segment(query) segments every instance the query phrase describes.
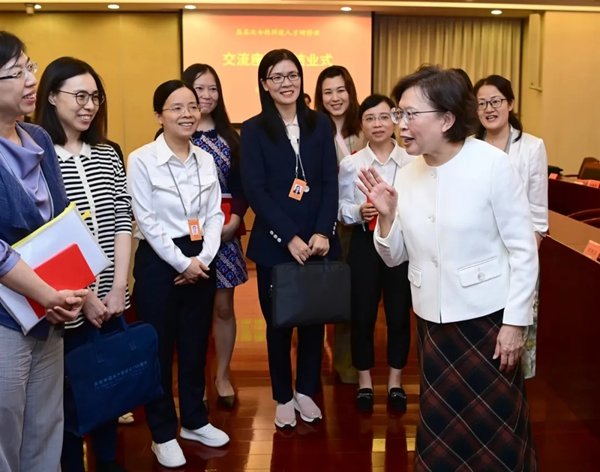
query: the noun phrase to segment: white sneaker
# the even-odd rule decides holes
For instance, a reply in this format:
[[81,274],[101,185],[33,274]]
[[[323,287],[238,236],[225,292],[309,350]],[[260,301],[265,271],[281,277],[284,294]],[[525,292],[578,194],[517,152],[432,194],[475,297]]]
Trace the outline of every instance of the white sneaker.
[[276,409],[276,413],[274,422],[277,427],[282,428],[292,428],[296,426],[296,417],[294,409],[294,401],[293,399],[288,402],[284,404],[282,403],[278,403]]
[[223,431],[208,423],[208,424],[198,429],[192,430],[182,427],[180,433],[180,437],[184,439],[200,442],[200,443],[210,447],[221,447],[228,443],[230,440],[229,436]]
[[296,392],[293,397],[294,409],[300,413],[300,417],[306,422],[311,423],[318,420],[322,420],[322,414],[319,408],[309,396]]
[[127,412],[119,417],[118,419],[118,423],[121,424],[130,424],[134,422],[135,420],[132,412]]
[[182,450],[175,438],[171,440],[163,443],[158,443],[152,442],[151,450],[155,454],[158,461],[163,467],[173,468],[182,466],[186,464],[186,460]]

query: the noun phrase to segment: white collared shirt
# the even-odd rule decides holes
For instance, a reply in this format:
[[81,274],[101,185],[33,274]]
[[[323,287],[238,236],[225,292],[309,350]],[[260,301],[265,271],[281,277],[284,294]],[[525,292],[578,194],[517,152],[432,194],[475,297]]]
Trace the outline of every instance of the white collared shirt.
[[190,143],[190,153],[183,163],[171,151],[162,134],[153,142],[145,145],[130,153],[128,161],[128,176],[129,190],[133,200],[133,210],[137,224],[134,236],[138,239],[145,239],[159,256],[168,263],[179,273],[184,272],[191,262],[173,242],[173,239],[189,235],[188,218],[198,218],[203,232],[203,249],[196,257],[207,266],[211,263],[220,246],[224,215],[221,209],[221,193],[214,161],[211,155]]
[[408,154],[393,140],[394,146],[385,163],[381,163],[373,152],[369,145],[352,155],[346,157],[341,161],[339,171],[339,200],[338,219],[344,223],[350,225],[364,223],[360,211],[360,206],[366,202],[366,197],[357,186],[358,174],[361,169],[373,167],[388,184],[393,185],[399,169],[413,161],[415,157]]

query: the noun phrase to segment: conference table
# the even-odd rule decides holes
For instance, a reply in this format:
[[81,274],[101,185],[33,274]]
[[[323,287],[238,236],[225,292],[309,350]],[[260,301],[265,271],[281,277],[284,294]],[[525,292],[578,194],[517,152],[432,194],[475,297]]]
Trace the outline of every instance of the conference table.
[[563,178],[561,179],[549,179],[548,186],[548,197],[549,209],[564,215],[567,215],[578,211],[595,208],[600,208],[600,189],[575,183],[575,179]]
[[541,243],[540,254],[539,316],[537,346],[537,377],[551,390],[548,394],[561,398],[568,407],[568,411],[548,408],[546,422],[566,426],[571,421],[579,421],[600,440],[600,263],[583,255],[583,250],[590,239],[600,243],[600,229],[591,226],[572,219],[554,211],[549,211],[549,234]]

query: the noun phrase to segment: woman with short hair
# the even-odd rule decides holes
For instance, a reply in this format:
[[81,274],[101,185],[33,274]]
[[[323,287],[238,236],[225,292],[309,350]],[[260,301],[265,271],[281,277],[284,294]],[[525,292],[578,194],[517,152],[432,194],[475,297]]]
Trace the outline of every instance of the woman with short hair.
[[38,126],[17,121],[21,117],[29,115],[35,110],[37,64],[26,55],[24,43],[11,33],[0,30],[0,283],[9,288],[39,303],[45,310],[45,317],[26,336],[22,333],[21,326],[0,303],[0,425],[0,471],[55,472],[60,470],[60,456],[63,433],[63,338],[62,323],[75,319],[79,313],[88,290],[55,290],[40,278],[20,257],[11,245],[28,236],[64,210],[68,202],[52,141],[46,132]]
[[390,267],[409,260],[408,274],[417,326],[421,375],[420,414],[417,430],[415,471],[482,470],[536,471],[536,458],[530,431],[529,412],[520,360],[525,326],[532,324],[531,311],[538,270],[537,250],[526,197],[521,181],[503,152],[486,143],[471,137],[477,122],[475,98],[461,77],[454,72],[428,66],[400,80],[393,91],[401,138],[409,155],[422,155],[402,170],[394,186],[387,184],[373,167],[361,173],[361,188],[379,212],[375,236],[376,250]]

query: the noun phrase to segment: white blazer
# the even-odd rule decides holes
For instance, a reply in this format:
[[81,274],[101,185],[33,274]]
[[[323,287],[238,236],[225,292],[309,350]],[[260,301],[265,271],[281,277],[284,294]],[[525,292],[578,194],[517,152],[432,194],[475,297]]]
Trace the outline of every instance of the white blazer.
[[543,140],[527,133],[523,133],[520,139],[515,142],[513,136],[516,137],[518,131],[511,127],[511,137],[513,141],[508,150],[508,155],[511,162],[517,171],[522,180],[529,203],[530,212],[535,232],[545,234],[548,230],[548,169],[546,149]]
[[408,260],[414,312],[422,318],[435,323],[455,322],[482,317],[504,308],[503,322],[510,325],[525,326],[532,323],[531,310],[538,271],[537,249],[526,196],[521,182],[505,153],[482,141],[468,137],[463,147],[455,157],[441,166],[429,167],[421,156],[400,171],[397,177],[395,187],[398,192],[398,208],[391,230],[386,238],[381,238],[378,225],[374,237],[377,251],[388,266],[394,266]]

